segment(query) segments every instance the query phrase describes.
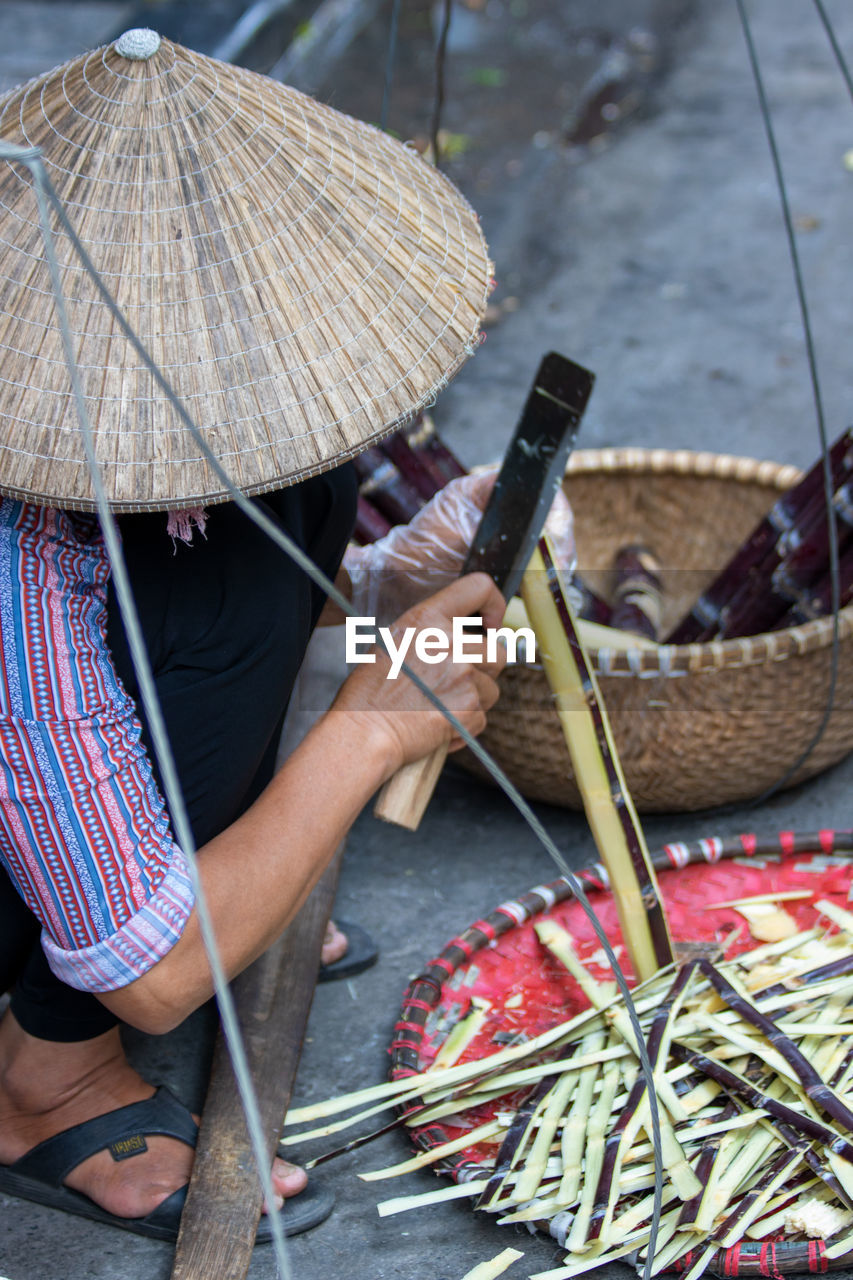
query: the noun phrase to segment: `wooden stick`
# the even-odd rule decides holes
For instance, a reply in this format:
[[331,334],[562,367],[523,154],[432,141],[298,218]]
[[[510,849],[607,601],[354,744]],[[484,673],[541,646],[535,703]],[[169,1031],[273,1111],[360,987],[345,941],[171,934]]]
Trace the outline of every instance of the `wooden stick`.
[[553,695],[588,820],[608,874],[624,938],[637,979],[645,980],[673,961],[673,949],[651,859],[623,775],[592,667],[577,633],[575,619],[556,572],[547,542],[543,537],[524,576],[521,594],[539,642],[542,660]]
[[401,767],[382,787],[374,806],[374,816],[412,831],[417,830],[443,768],[448,752],[448,744],[442,744],[429,755]]
[[[224,1038],[219,1032],[186,1203],[183,1213],[171,1274],[172,1280],[208,1280],[214,1276],[228,1276],[230,1280],[243,1280],[247,1276],[263,1201],[242,1108]],[[293,922],[271,948],[233,982],[233,991],[265,1131],[269,1136],[269,1154],[271,1163],[290,1099],[316,983],[323,938],[332,907],[343,850],[342,846]]]

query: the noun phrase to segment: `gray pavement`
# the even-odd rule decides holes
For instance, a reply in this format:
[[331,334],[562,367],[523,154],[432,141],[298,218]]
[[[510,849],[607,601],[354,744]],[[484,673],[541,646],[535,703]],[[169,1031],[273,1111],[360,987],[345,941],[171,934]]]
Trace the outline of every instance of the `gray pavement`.
[[[807,464],[819,449],[799,321],[769,161],[734,4],[709,1],[596,6],[593,0],[572,6],[575,27],[594,32],[606,22],[623,38],[639,23],[656,42],[655,68],[640,84],[640,105],[611,133],[587,151],[562,145],[570,103],[560,97],[553,25],[564,18],[563,5],[524,5],[493,0],[465,11],[471,42],[451,54],[450,74],[499,49],[518,24],[519,47],[555,84],[554,94],[535,97],[537,119],[525,111],[525,86],[503,86],[514,107],[498,138],[488,131],[488,104],[472,117],[470,80],[463,106],[448,105],[448,128],[472,132],[473,146],[450,170],[481,211],[500,279],[495,302],[516,298],[436,408],[440,429],[469,464],[499,457],[539,356],[548,347],[563,351],[595,369],[599,380],[582,432],[583,445],[630,444],[722,450]],[[390,1032],[407,978],[462,928],[502,900],[552,876],[548,860],[503,796],[449,769],[417,834],[398,833],[364,813],[351,833],[336,914],[363,923],[383,945],[380,964],[354,981],[318,988],[296,1091],[300,1103],[383,1078]],[[842,162],[853,141],[853,113],[813,7],[802,0],[753,0],[750,6],[790,187],[811,306],[830,436],[848,425],[853,175]],[[374,1205],[390,1191],[358,1181],[357,1172],[402,1158],[403,1139],[395,1134],[320,1171],[338,1195],[336,1213],[321,1227],[290,1242],[291,1272],[302,1280],[344,1276],[368,1280],[454,1280],[510,1242],[527,1255],[508,1275],[556,1266],[558,1252],[547,1238],[497,1227],[458,1203],[381,1220]],[[170,1248],[0,1197],[0,1272],[11,1280],[165,1280],[170,1271]],[[757,809],[708,815],[659,815],[645,823],[649,844],[736,831],[849,827],[853,760]],[[86,44],[112,33],[118,4],[7,4],[0,6],[0,70],[6,83],[76,52],[81,34],[76,17],[87,11]],[[165,1079],[192,1104],[200,1103],[212,1017],[202,1010],[180,1032],[157,1042],[129,1035],[131,1052],[152,1078]],[[582,816],[542,806],[541,815],[574,867],[593,861],[593,845]],[[853,9],[838,0],[827,4],[843,48],[853,57]],[[319,91],[352,110],[343,88],[354,80],[353,103],[365,82],[350,70]],[[250,1273],[253,1280],[271,1280],[275,1271],[269,1251],[257,1249]],[[436,1180],[425,1172],[393,1185],[393,1192],[428,1190]]]

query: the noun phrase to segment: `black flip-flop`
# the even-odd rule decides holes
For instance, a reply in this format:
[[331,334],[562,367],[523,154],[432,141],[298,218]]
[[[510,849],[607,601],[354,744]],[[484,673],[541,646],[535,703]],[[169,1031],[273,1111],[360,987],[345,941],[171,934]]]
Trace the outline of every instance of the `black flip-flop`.
[[337,928],[346,935],[348,942],[347,950],[341,958],[330,964],[321,966],[318,975],[318,982],[324,982],[353,977],[371,967],[377,962],[379,952],[378,947],[368,933],[361,927],[350,922],[336,919]]
[[[0,1194],[14,1196],[149,1237],[175,1241],[188,1188],[181,1187],[144,1218],[125,1218],[109,1213],[85,1195],[62,1185],[65,1177],[84,1160],[98,1151],[108,1149],[117,1162],[146,1151],[146,1136],[167,1135],[195,1148],[198,1130],[190,1111],[166,1088],[161,1086],[151,1098],[129,1105],[70,1128],[41,1143],[10,1166],[0,1166]],[[280,1216],[285,1235],[293,1235],[319,1224],[330,1214],[334,1204],[333,1193],[312,1179],[303,1192],[286,1200]],[[265,1214],[259,1224],[256,1242],[271,1240],[272,1232]]]

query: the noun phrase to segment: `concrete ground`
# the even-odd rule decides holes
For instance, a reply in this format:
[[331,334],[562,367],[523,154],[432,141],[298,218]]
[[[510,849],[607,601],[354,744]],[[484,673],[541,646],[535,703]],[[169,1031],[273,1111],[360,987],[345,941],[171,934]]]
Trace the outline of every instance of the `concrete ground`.
[[[800,325],[772,175],[735,6],[712,1],[608,4],[490,0],[458,8],[460,23],[450,57],[446,127],[468,142],[449,170],[481,212],[497,266],[497,319],[484,346],[444,395],[435,412],[443,434],[469,464],[499,457],[541,352],[555,347],[597,371],[598,384],[582,430],[582,445],[631,444],[720,450],[807,464],[817,455],[818,442]],[[406,981],[459,930],[503,900],[553,875],[548,859],[503,796],[449,769],[417,834],[402,834],[363,814],[351,834],[336,913],[365,925],[382,944],[381,962],[355,981],[318,988],[296,1090],[300,1104],[383,1078],[392,1026]],[[843,159],[853,142],[853,113],[814,8],[800,0],[754,0],[749,4],[797,222],[830,437],[848,425],[853,176]],[[403,1158],[404,1141],[392,1135],[320,1171],[338,1198],[328,1222],[290,1243],[291,1271],[300,1280],[344,1276],[367,1280],[455,1280],[511,1243],[527,1255],[508,1275],[525,1275],[557,1264],[558,1252],[549,1239],[498,1227],[458,1203],[380,1221],[374,1205],[390,1191],[358,1181],[356,1172]],[[167,1280],[171,1248],[0,1197],[0,1272],[10,1280]],[[0,7],[0,74],[8,85],[113,34],[130,5],[7,2]],[[650,845],[714,834],[851,826],[852,760],[757,809],[717,814],[656,816],[645,823]],[[181,1032],[157,1042],[131,1035],[130,1049],[152,1079],[166,1080],[193,1105],[200,1104],[211,1016],[203,1010]],[[582,84],[591,99],[592,55],[621,52],[624,76],[614,88],[623,119],[589,146],[566,144],[579,124],[598,132],[576,105]],[[540,805],[541,816],[574,867],[595,860],[592,841],[582,816]],[[352,111],[376,80],[354,52],[317,91]],[[826,3],[843,48],[853,57],[853,10],[841,0]],[[276,1271],[269,1250],[258,1248],[250,1272],[252,1280],[271,1280]],[[434,1176],[423,1172],[394,1184],[394,1193],[432,1188]],[[501,59],[503,81],[481,73]],[[511,79],[516,61],[526,67],[527,83]],[[563,62],[568,45],[578,51],[572,67]],[[411,76],[400,91],[408,111]],[[577,44],[565,25],[570,7]]]

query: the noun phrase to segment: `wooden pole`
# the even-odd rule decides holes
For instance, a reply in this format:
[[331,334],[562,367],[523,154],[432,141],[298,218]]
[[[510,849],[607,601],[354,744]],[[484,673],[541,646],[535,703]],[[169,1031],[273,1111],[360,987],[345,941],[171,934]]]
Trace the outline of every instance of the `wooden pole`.
[[[217,1040],[192,1173],[171,1274],[172,1280],[209,1280],[213,1277],[244,1280],[248,1271],[263,1200],[242,1108],[222,1031]],[[235,1001],[272,1161],[290,1099],[316,983],[325,928],[331,913],[342,854],[342,846],[298,915],[274,945],[233,983]]]

